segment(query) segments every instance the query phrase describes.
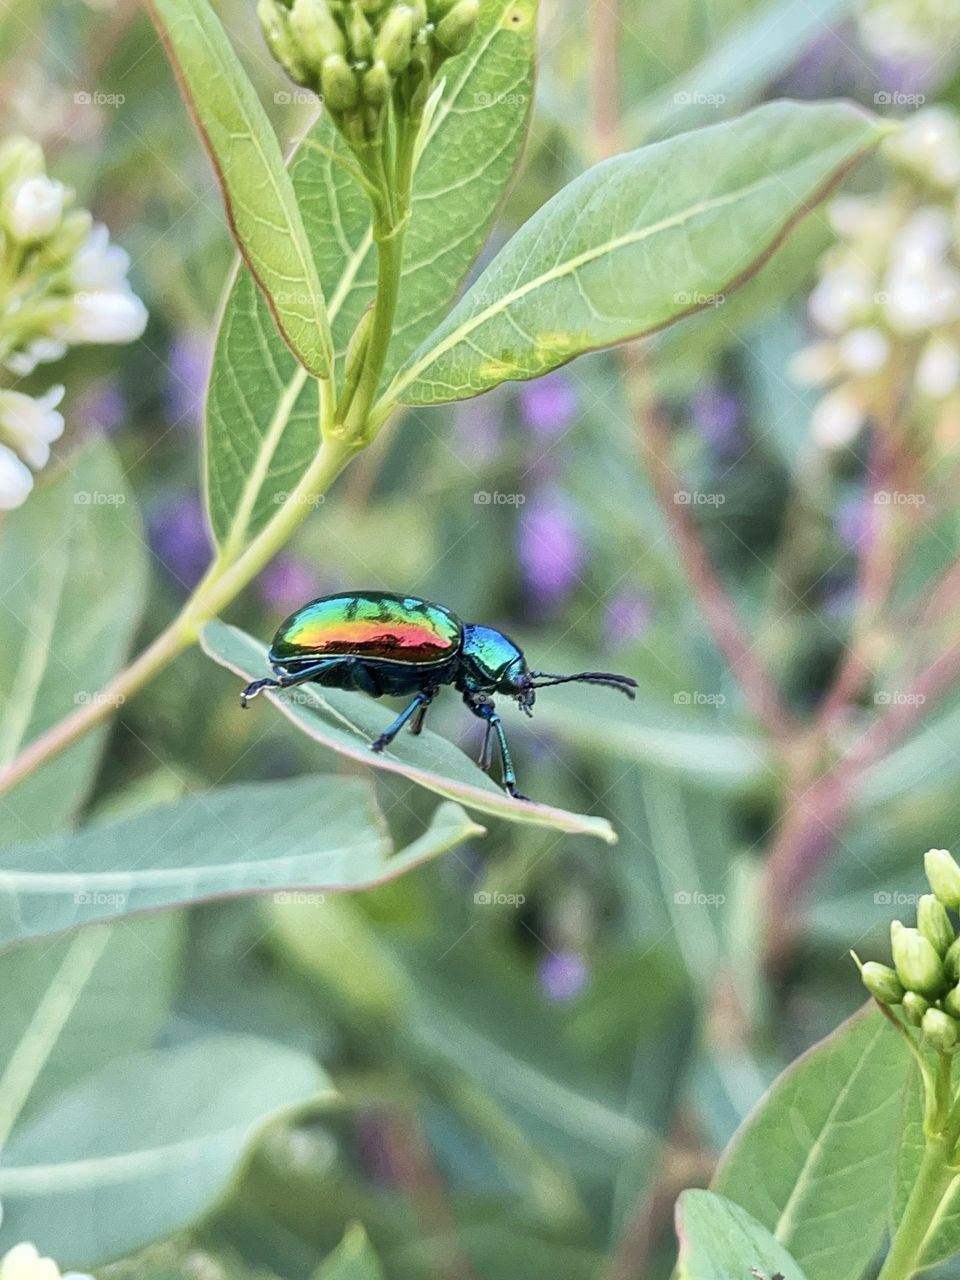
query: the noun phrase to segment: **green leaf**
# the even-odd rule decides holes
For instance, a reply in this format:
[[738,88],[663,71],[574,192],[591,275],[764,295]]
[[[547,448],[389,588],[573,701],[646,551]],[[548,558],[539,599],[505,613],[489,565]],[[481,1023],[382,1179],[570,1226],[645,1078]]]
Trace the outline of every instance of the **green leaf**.
[[708,1191],[693,1188],[682,1193],[676,1207],[676,1226],[680,1247],[677,1272],[678,1280],[744,1280],[752,1274],[759,1274],[769,1280],[778,1275],[787,1280],[804,1280],[804,1273],[794,1258],[765,1228],[738,1205]]
[[209,0],[149,0],[149,7],[188,106],[217,173],[234,238],[287,344],[306,369],[320,379],[329,376],[332,362],[331,339],[323,295],[307,232],[277,139],[265,111]]
[[[142,610],[145,585],[145,554],[139,515],[112,448],[101,442],[85,450],[53,484],[40,486],[27,504],[5,520],[0,552],[0,768],[9,763],[25,745],[91,697],[115,674],[125,658]],[[0,844],[37,838],[70,823],[86,798],[104,741],[103,731],[96,731],[20,784],[0,805]]]
[[316,1063],[304,1053],[262,1040],[244,1036],[217,1036],[121,1058],[75,1086],[12,1136],[0,1167],[0,1201],[3,1205],[0,1251],[28,1239],[64,1266],[97,1266],[186,1225],[204,1213],[225,1193],[236,1164],[252,1139],[272,1116],[332,1090]]
[[[894,1224],[899,1223],[916,1180],[925,1148],[923,1129],[923,1091],[918,1071],[911,1068],[909,1083],[903,1099],[903,1127],[898,1154],[896,1174],[896,1189],[892,1216]],[[923,1251],[918,1260],[918,1269],[931,1267],[951,1259],[960,1251],[960,1177],[956,1177],[946,1190],[937,1209],[932,1228],[925,1239]],[[954,1068],[954,1088],[957,1083],[956,1062]]]
[[[32,1042],[49,1030],[53,1046],[30,1079],[24,1115],[83,1076],[116,1057],[147,1047],[165,1021],[178,977],[184,942],[184,916],[172,913],[83,934],[83,938],[98,939],[91,969],[84,982],[82,972],[75,981],[75,972],[83,959],[73,948],[78,939],[49,940],[15,948],[0,957],[0,1117],[6,1117],[8,1103],[6,1071],[28,1036]],[[75,999],[64,999],[67,988],[76,992]]]
[[892,1189],[902,1098],[910,1060],[909,1047],[873,1006],[868,1006],[803,1055],[783,1073],[733,1139],[714,1181],[714,1189],[748,1209],[793,1255],[811,1280],[857,1280],[879,1248],[884,1236]]
[[[402,732],[383,753],[372,753],[370,744],[396,716],[365,695],[307,684],[286,692],[265,691],[265,696],[297,727],[328,748],[367,766],[400,774],[431,791],[478,811],[516,822],[598,837],[614,844],[617,837],[606,819],[573,813],[546,805],[513,799],[452,743],[427,729],[417,736]],[[211,658],[248,681],[271,675],[265,646],[240,630],[215,621],[203,629],[201,645]]]
[[554,197],[514,236],[444,321],[399,372],[383,400],[423,405],[467,398],[509,379],[525,380],[539,376],[586,351],[655,332],[686,315],[718,303],[761,265],[788,232],[883,135],[868,115],[848,105],[777,102],[725,122],[615,157],[592,168]]
[[80,832],[4,851],[0,858],[0,946],[146,910],[169,908],[219,897],[307,889],[337,892],[371,887],[391,879],[481,831],[456,804],[439,806],[429,829],[401,853],[391,858],[392,844],[375,803],[372,784],[360,779],[313,776],[277,782],[252,783],[195,794],[138,815],[93,825]]
[[[519,156],[533,94],[536,0],[483,0],[476,36],[465,53],[444,66],[445,87],[416,176],[411,222],[406,237],[400,299],[385,376],[389,376],[430,332],[446,311],[480,247]],[[218,544],[241,548],[276,511],[276,506],[295,486],[317,451],[318,390],[277,339],[266,306],[243,268],[228,293],[214,357],[207,403],[206,448],[206,493],[211,526]],[[366,196],[330,153],[346,154],[335,129],[322,117],[294,155],[290,171],[329,306],[335,349],[340,357],[361,315],[374,296],[376,265]]]
[[361,1224],[354,1224],[348,1229],[343,1241],[334,1254],[330,1255],[314,1274],[313,1280],[383,1280],[383,1272]]

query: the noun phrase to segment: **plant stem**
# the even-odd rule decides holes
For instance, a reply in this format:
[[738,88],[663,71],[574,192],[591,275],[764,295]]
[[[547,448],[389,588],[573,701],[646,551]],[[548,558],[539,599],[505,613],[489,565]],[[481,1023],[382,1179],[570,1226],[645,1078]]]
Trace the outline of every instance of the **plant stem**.
[[943,1134],[928,1137],[922,1160],[903,1215],[894,1233],[889,1251],[877,1280],[909,1280],[921,1267],[921,1261],[929,1232],[940,1212],[944,1198],[957,1175],[948,1166],[949,1142]]

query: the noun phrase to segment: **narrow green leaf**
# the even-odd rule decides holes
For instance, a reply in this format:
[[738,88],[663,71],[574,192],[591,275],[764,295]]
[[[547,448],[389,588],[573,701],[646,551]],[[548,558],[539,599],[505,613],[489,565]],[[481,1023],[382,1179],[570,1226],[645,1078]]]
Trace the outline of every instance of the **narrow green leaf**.
[[[53,484],[40,486],[27,504],[5,520],[0,551],[0,767],[9,763],[26,744],[92,697],[115,674],[126,656],[143,607],[146,570],[143,535],[137,508],[113,450],[102,441],[85,450]],[[27,779],[0,804],[0,844],[33,839],[70,824],[87,795],[105,738],[102,731],[92,734]]]
[[533,379],[584,352],[655,332],[684,316],[716,304],[758,268],[799,218],[809,211],[882,136],[882,130],[863,112],[847,105],[776,102],[738,118],[621,155],[595,166],[560,192],[524,225],[395,378],[384,399],[423,405],[467,398],[509,379]]
[[734,1137],[714,1180],[714,1189],[746,1208],[787,1247],[812,1280],[857,1280],[883,1241],[892,1191],[902,1097],[910,1062],[909,1047],[873,1006],[868,1006],[788,1067]]
[[[617,836],[606,819],[568,812],[550,806],[513,799],[452,743],[427,729],[418,736],[403,732],[382,754],[370,751],[370,744],[396,716],[365,695],[307,685],[281,693],[267,690],[264,695],[298,728],[331,749],[366,766],[401,774],[427,789],[476,810],[516,822],[598,837],[614,844]],[[238,629],[216,621],[205,626],[200,643],[211,658],[248,681],[271,675],[265,646]]]
[[[411,222],[406,237],[401,295],[386,372],[387,378],[440,321],[480,247],[516,163],[524,137],[533,93],[536,0],[484,0],[475,37],[466,52],[444,66],[445,87],[416,176]],[[317,451],[317,390],[276,337],[267,308],[244,268],[229,289],[215,352],[208,395],[205,451],[206,493],[211,526],[218,543],[241,547],[262,527],[297,482]],[[299,147],[291,163],[291,176],[327,300],[335,350],[341,358],[354,327],[375,293],[376,265],[366,196],[333,156],[346,154],[336,130],[322,117]]]
[[779,1275],[785,1280],[804,1280],[804,1273],[794,1258],[765,1228],[738,1205],[708,1191],[693,1188],[682,1193],[676,1207],[676,1227],[680,1248],[677,1272],[678,1280],[743,1280],[753,1274],[769,1279]]
[[331,338],[322,290],[295,192],[285,167],[279,143],[256,93],[208,0],[148,0],[153,19],[179,82],[180,88],[217,173],[235,240],[287,344],[305,368],[320,379],[329,376],[332,362]]
[[196,794],[138,815],[93,825],[76,834],[50,838],[38,844],[12,848],[0,854],[0,946],[153,909],[168,908],[219,897],[303,889],[341,891],[368,888],[391,879],[481,831],[457,805],[441,805],[429,829],[399,855],[391,857],[392,845],[376,805],[372,785],[364,780],[319,776],[264,783],[253,783]]
[[360,1224],[353,1224],[348,1230],[341,1244],[334,1253],[327,1258],[314,1274],[313,1280],[383,1280],[383,1271],[375,1255],[364,1230]]
[[30,1240],[64,1266],[95,1267],[182,1227],[206,1212],[228,1187],[232,1172],[246,1147],[271,1116],[332,1090],[316,1063],[305,1053],[247,1036],[215,1036],[119,1059],[70,1089],[12,1137],[0,1166],[1,1252],[22,1240]]

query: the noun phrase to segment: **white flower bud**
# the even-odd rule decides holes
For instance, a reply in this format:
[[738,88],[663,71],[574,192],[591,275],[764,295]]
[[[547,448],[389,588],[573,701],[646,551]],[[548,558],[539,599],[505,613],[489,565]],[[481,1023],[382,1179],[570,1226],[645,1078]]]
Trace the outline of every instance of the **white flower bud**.
[[809,301],[809,314],[818,327],[831,334],[840,334],[852,325],[868,318],[875,304],[876,289],[872,276],[865,270],[849,264],[828,269],[811,294]]
[[77,293],[71,302],[68,319],[58,335],[70,343],[125,343],[139,338],[145,330],[148,314],[141,300],[127,289]]
[[[12,510],[22,506],[33,487],[33,475],[12,450],[0,443],[0,510]],[[8,1254],[0,1266],[0,1280],[18,1280],[14,1272],[7,1273],[6,1260],[10,1255]]]
[[[0,1261],[0,1280],[61,1280],[60,1270],[56,1263],[48,1257],[41,1257],[33,1243],[22,1242],[9,1250]],[[81,1273],[66,1273],[63,1280],[69,1275],[72,1280],[92,1280]]]
[[35,469],[43,468],[49,459],[50,444],[60,438],[64,429],[64,418],[56,409],[64,394],[64,386],[54,386],[43,397],[35,398],[17,391],[8,390],[0,391],[0,435]]
[[842,364],[848,372],[857,376],[867,376],[879,372],[886,364],[890,354],[890,341],[878,328],[871,326],[853,329],[841,339],[839,346],[839,357]]
[[802,386],[819,386],[835,379],[841,371],[837,344],[831,340],[812,344],[795,353],[789,362],[788,373],[792,380]]
[[110,291],[125,288],[130,262],[129,255],[120,246],[109,243],[108,228],[102,224],[96,224],[91,229],[84,242],[74,255],[70,265],[70,275],[77,291]]
[[953,344],[938,336],[933,336],[926,345],[918,363],[916,371],[916,387],[921,394],[934,399],[943,399],[955,392],[960,384],[960,352]]
[[43,240],[55,231],[62,217],[66,192],[64,185],[39,174],[16,183],[6,196],[4,214],[4,224],[13,237],[22,242]]
[[821,448],[833,450],[847,446],[854,440],[864,424],[865,412],[863,403],[849,386],[840,386],[831,391],[821,399],[815,408],[811,418],[811,435]]
[[6,367],[18,377],[26,377],[34,371],[38,364],[55,362],[66,354],[67,346],[65,342],[52,338],[42,337],[34,340],[23,350],[12,353],[6,360]]

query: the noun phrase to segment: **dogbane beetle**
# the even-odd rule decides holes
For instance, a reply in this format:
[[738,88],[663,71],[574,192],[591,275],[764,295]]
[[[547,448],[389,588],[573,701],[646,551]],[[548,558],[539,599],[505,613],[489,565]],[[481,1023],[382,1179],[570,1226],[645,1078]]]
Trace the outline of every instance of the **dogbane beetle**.
[[498,693],[514,698],[526,714],[531,716],[537,689],[569,682],[583,682],[617,689],[634,699],[635,679],[602,671],[562,675],[529,669],[523,651],[503,633],[487,626],[463,622],[444,606],[417,597],[376,591],[360,591],[322,596],[302,606],[279,626],[268,656],[275,677],[255,680],[240,694],[243,707],[265,688],[289,688],[309,681],[327,687],[364,692],[372,697],[412,695],[412,701],[371,745],[373,751],[382,752],[409,721],[413,734],[421,733],[428,708],[443,685],[454,685],[469,710],[486,723],[479,764],[486,772],[491,768],[494,735],[499,746],[503,788],[516,799],[527,799],[517,788],[514,768],[501,720],[491,696]]

